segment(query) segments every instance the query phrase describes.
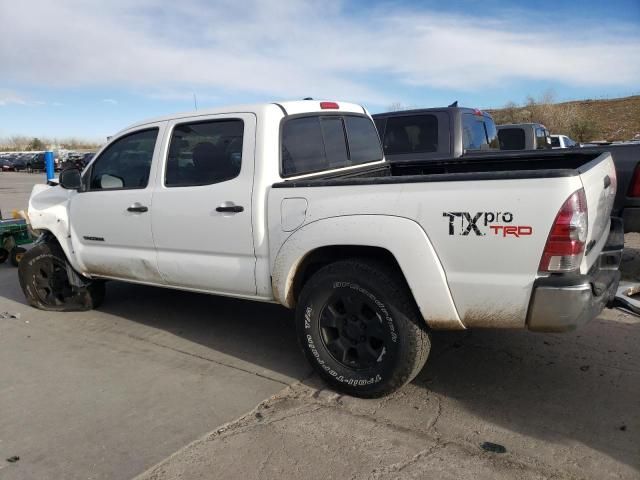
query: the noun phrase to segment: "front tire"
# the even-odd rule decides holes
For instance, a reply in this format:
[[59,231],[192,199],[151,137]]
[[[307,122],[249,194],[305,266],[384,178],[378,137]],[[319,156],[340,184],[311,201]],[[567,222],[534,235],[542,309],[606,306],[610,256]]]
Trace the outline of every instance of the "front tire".
[[15,247],[11,249],[10,254],[10,262],[14,267],[18,267],[21,260],[27,250],[25,248],[21,247]]
[[425,364],[430,348],[430,340],[423,320],[403,278],[384,265],[370,260],[344,260],[326,266],[313,275],[302,290],[296,310],[296,321],[298,337],[306,357],[320,376],[334,389],[355,396],[369,398],[384,396],[400,388],[414,378]]
[[84,286],[72,285],[69,280],[67,268],[68,262],[60,246],[54,243],[41,243],[28,250],[23,256],[18,266],[19,280],[21,287],[29,305],[42,310],[51,311],[85,311],[98,307],[104,299],[105,291],[104,282],[87,281]]

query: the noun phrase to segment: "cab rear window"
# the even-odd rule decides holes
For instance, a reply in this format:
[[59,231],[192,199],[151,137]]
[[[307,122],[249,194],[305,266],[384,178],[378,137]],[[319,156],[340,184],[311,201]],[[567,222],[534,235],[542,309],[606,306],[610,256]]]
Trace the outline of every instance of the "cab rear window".
[[385,152],[390,155],[399,154],[419,153],[434,152],[438,152],[438,121],[436,115],[412,115],[408,116],[400,116],[390,117],[387,121],[386,129],[384,131],[384,139],[383,143]]
[[463,149],[468,150],[482,150],[495,149],[499,148],[499,144],[498,137],[495,125],[491,117],[480,114],[464,113],[462,116],[462,127]]
[[498,133],[500,144],[500,150],[523,150],[526,144],[525,141],[525,132],[523,128],[513,127],[515,128],[501,128]]
[[282,130],[281,158],[282,166],[282,176],[286,177],[346,167],[381,160],[383,155],[376,129],[370,118],[364,116],[350,115],[313,115],[287,119],[284,124]]

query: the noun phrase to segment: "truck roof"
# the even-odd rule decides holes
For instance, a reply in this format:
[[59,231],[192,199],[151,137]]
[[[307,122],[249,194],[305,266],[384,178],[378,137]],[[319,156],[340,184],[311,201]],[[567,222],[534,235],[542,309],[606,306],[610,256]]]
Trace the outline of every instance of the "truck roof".
[[[353,103],[330,100],[298,100],[294,101],[290,101],[250,104],[228,106],[177,113],[148,119],[137,122],[126,127],[123,131],[153,123],[184,118],[190,118],[198,116],[204,116],[237,112],[251,112],[259,114],[275,106],[283,110],[284,115],[293,115],[303,113],[309,113],[325,111],[348,112],[352,113],[369,114],[364,107]],[[337,109],[330,107],[321,107],[323,103],[339,105]]]
[[483,115],[491,116],[489,112],[482,110],[474,108],[466,107],[433,107],[431,108],[426,108],[406,110],[399,110],[397,111],[380,113],[372,115],[374,118],[381,117],[400,116],[405,115],[418,114],[422,114],[432,112],[441,112],[446,111],[450,112],[473,113],[479,112]]
[[539,126],[545,128],[544,124],[539,123],[535,122],[523,122],[521,123],[510,123],[498,125],[497,126],[498,129],[503,128],[521,127],[528,126]]

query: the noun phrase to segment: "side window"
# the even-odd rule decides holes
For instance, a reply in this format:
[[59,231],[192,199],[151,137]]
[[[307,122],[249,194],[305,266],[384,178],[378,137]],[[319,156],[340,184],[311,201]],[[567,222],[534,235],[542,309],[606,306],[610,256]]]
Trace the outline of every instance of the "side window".
[[282,130],[282,139],[281,152],[283,177],[297,175],[350,166],[368,162],[381,160],[383,156],[377,131],[371,119],[363,116],[349,115],[318,115],[289,119],[284,122]]
[[468,150],[483,150],[489,147],[483,116],[472,114],[462,114],[462,125],[463,149]]
[[383,138],[386,124],[386,118],[374,118],[374,122],[380,138],[382,139]]
[[158,131],[157,127],[127,135],[117,140],[108,147],[93,163],[89,180],[89,190],[128,189],[141,189],[147,187]]
[[484,122],[486,133],[488,140],[488,144],[489,148],[496,149],[500,149],[500,145],[497,128],[493,119],[489,116],[484,116]]
[[525,147],[525,134],[524,129],[517,127],[512,128],[501,128],[498,132],[498,136],[501,150],[523,150]]
[[233,179],[239,175],[241,171],[244,122],[238,119],[232,119],[180,124],[174,127],[169,148],[165,173],[165,187],[176,187],[208,185]]
[[383,144],[385,153],[390,155],[397,154],[437,152],[438,148],[438,121],[436,115],[415,115],[413,116],[396,116],[388,118],[384,136],[384,140]]
[[[551,137],[551,146],[554,147],[560,147],[560,137],[555,136],[557,137]],[[566,141],[566,137],[562,137],[565,139],[565,143]],[[566,143],[565,144],[566,147]]]
[[536,129],[536,149],[544,149],[548,148],[547,137],[546,133],[547,133],[545,129],[538,127]]

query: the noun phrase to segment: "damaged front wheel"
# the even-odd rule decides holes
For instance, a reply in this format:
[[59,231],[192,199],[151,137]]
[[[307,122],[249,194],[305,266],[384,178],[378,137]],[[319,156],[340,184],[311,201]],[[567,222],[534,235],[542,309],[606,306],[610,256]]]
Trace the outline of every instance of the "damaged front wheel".
[[[86,311],[97,307],[102,302],[105,292],[104,283],[88,280],[78,276],[71,268],[60,246],[52,242],[47,242],[36,245],[24,254],[19,264],[19,281],[28,303],[33,307],[49,311]],[[78,277],[71,279],[70,274]]]

